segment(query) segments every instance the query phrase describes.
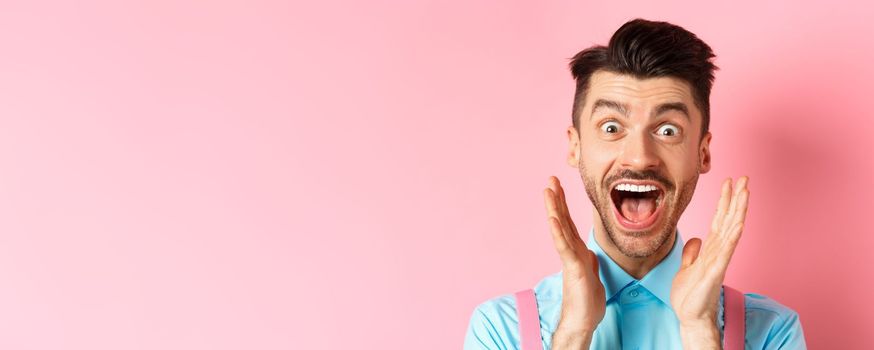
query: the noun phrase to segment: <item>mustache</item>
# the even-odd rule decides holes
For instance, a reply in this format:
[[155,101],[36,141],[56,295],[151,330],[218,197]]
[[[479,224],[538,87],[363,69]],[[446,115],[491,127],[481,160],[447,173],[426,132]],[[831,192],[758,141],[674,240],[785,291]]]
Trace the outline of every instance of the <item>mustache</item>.
[[606,184],[611,184],[623,179],[628,180],[649,180],[658,182],[663,185],[667,192],[675,189],[673,183],[661,174],[653,170],[635,171],[628,169],[623,169],[616,174],[609,176],[605,179]]

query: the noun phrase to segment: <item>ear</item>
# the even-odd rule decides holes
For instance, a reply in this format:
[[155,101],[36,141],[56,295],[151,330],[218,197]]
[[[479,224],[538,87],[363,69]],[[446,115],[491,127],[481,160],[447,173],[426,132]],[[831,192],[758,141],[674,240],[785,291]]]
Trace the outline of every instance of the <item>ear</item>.
[[711,167],[711,157],[709,147],[710,142],[712,138],[712,134],[708,131],[702,139],[701,138],[699,149],[700,171],[701,174],[707,173]]
[[567,132],[568,142],[569,146],[567,160],[568,165],[574,168],[579,168],[580,137],[575,127],[572,125],[568,127]]

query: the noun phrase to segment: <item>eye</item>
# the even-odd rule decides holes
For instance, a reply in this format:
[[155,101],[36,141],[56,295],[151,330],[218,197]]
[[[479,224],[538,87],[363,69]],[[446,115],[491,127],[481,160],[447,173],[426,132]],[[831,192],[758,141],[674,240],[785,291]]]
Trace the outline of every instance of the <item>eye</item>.
[[606,133],[610,134],[614,134],[619,132],[620,128],[620,126],[617,122],[613,121],[608,121],[601,125],[601,130]]
[[665,124],[661,126],[657,129],[657,134],[661,136],[675,136],[679,134],[680,132],[679,128],[671,124]]

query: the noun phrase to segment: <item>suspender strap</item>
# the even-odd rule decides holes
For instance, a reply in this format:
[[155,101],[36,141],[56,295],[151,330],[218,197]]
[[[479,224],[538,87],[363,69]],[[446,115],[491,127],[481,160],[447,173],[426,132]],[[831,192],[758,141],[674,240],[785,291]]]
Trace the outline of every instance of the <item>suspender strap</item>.
[[745,345],[744,339],[745,329],[745,303],[743,293],[729,286],[724,286],[724,305],[725,321],[724,338],[726,350],[743,350]]
[[539,315],[534,292],[531,288],[523,291],[516,292],[515,295],[517,306],[517,313],[519,321],[519,326],[521,341],[521,350],[543,350],[542,344]]

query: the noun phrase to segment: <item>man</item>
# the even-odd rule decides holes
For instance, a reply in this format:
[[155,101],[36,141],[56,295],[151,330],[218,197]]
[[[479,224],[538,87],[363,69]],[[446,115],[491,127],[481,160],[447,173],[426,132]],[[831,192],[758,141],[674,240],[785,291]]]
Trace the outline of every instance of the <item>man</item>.
[[[534,288],[544,349],[720,349],[723,345],[723,280],[729,262],[742,232],[748,201],[747,177],[725,180],[710,231],[704,242],[694,237],[684,244],[676,225],[692,197],[699,175],[710,170],[709,96],[717,67],[711,61],[715,56],[709,46],[684,28],[667,23],[637,19],[622,25],[605,46],[593,46],[576,54],[570,65],[576,86],[571,125],[567,130],[569,143],[568,164],[578,169],[593,207],[593,226],[588,233],[588,243],[583,243],[566,205],[565,194],[557,178],[551,177],[544,195],[553,242],[562,262],[562,271],[545,278]],[[749,349],[800,349],[807,348],[797,313],[767,297],[747,292],[745,296],[745,346]],[[519,349],[520,340],[515,297],[510,293],[484,302],[474,310],[465,339],[465,349]]]

